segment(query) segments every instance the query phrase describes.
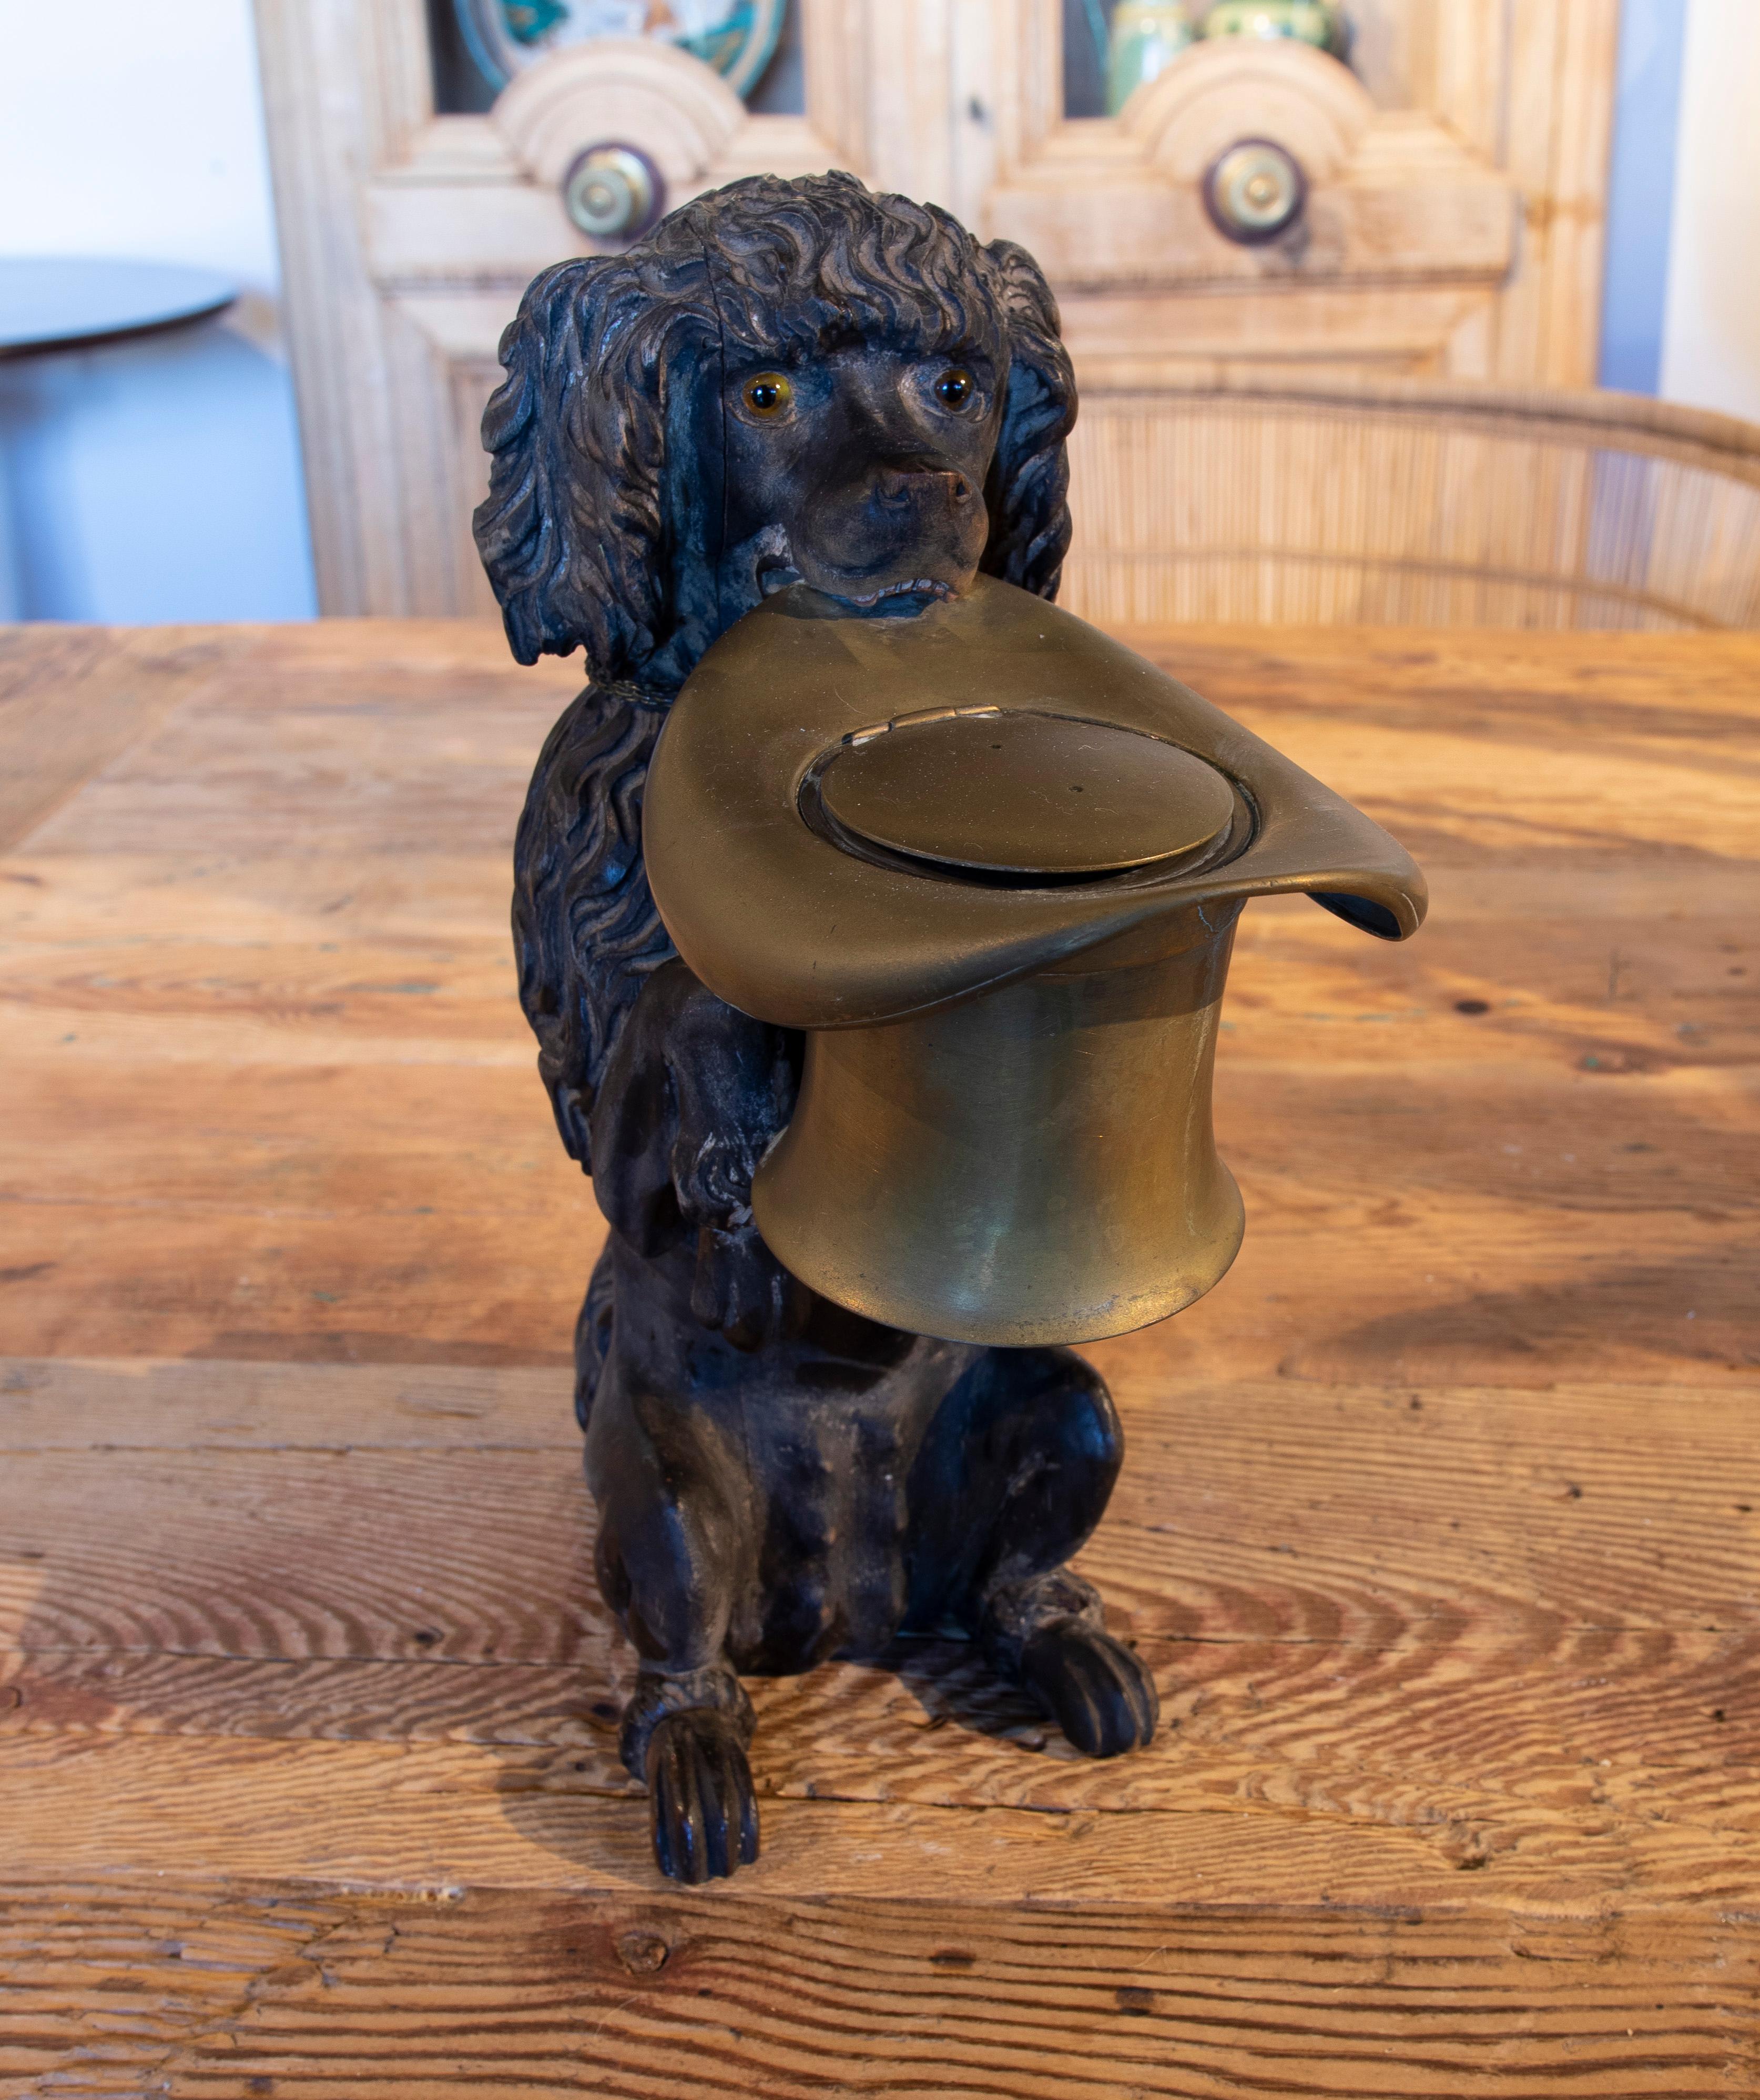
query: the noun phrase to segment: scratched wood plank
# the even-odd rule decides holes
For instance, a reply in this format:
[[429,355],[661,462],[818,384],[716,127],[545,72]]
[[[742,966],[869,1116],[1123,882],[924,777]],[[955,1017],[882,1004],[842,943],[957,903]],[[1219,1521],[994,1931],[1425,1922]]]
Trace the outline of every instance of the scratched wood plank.
[[[1705,982],[1705,956],[1625,938],[1621,1004],[1597,1011],[1590,989],[1608,948],[1577,958],[1580,1006],[1560,1014],[1501,973],[1442,963],[1444,984],[1352,982],[1321,914],[1290,925],[1273,913],[1243,941],[1217,1084],[1220,1140],[1246,1192],[1251,1229],[1235,1274],[1156,1345],[1238,1376],[1284,1367],[1404,1378],[1699,1375],[1752,1355],[1741,1326],[1754,1238],[1753,1180],[1741,1163],[1752,1093],[1744,979]],[[112,999],[94,1041],[90,1007],[10,1014],[17,1052],[10,1067],[19,1113],[0,1134],[8,1207],[0,1215],[9,1336],[15,1348],[229,1353],[386,1350],[559,1357],[599,1230],[587,1189],[557,1149],[506,983],[483,969],[505,997],[457,1000],[471,1022],[449,1038],[446,1000],[364,977],[359,1031],[275,1049],[300,1033],[291,995],[271,994],[256,1042],[224,1016],[226,981],[192,976],[183,1004],[213,1003],[194,1022],[161,1017],[158,1055],[115,983],[83,984],[83,1000]],[[388,1011],[420,1005],[426,1034],[394,1036]],[[1653,958],[1654,990],[1630,988],[1644,959]],[[104,1294],[87,1287],[94,1264],[112,1280]],[[1452,993],[1492,1008],[1463,1017]]]
[[238,1881],[214,1888],[174,1877],[70,1886],[68,1904],[33,1890],[0,1899],[0,1957],[12,2010],[0,2017],[0,2092],[333,2099],[333,2096],[598,2093],[757,2093],[791,2100],[882,2090],[902,2100],[1109,2100],[1122,2093],[1229,2100],[1244,2093],[1422,2095],[1471,2090],[1498,2100],[1634,2100],[1738,2093],[1753,2082],[1753,1969],[1740,1926],[1709,1919],[1508,1920],[1465,1905],[1445,1917],[1312,1909],[1242,1918],[1200,1908],[1004,1909],[926,1899],[779,1904],[737,1890],[708,1897],[452,1890],[435,1902]]
[[164,721],[170,712],[213,679],[254,652],[261,630],[249,628],[174,627],[134,631],[42,625],[0,627],[0,854],[13,849],[81,786]]
[[0,1359],[0,1454],[50,1451],[245,1449],[327,1450],[408,1448],[434,1449],[545,1449],[577,1458],[580,1437],[572,1414],[571,1379],[555,1368],[395,1365],[368,1366],[275,1361],[166,1361],[139,1358],[97,1359]]
[[260,631],[256,646],[189,699],[153,735],[132,740],[121,756],[33,831],[26,843],[33,856],[160,854],[183,863],[217,854],[245,861],[395,856],[408,852],[507,852],[538,742],[584,680],[579,660],[521,669],[492,629],[477,624],[362,621]]
[[[1258,1806],[1171,1786],[1127,1809],[774,1795],[763,1803],[765,1866],[750,1891],[786,1902],[838,1896],[1105,1906],[1334,1904],[1364,1910],[1502,1908],[1509,1917],[1637,1915],[1694,1908],[1738,1922],[1754,1917],[1760,1835],[1735,1816],[1552,1815],[1510,1808],[1501,1827],[1449,1815],[1322,1813],[1293,1800]],[[567,1750],[453,1741],[316,1740],[59,1731],[0,1739],[0,1831],[11,1882],[189,1872],[435,1894],[469,1887],[562,1888],[642,1893],[656,1886],[644,1802],[631,1792],[609,1793]]]
[[[957,1644],[906,1643],[886,1661],[759,1687],[758,1783],[772,1794],[1074,1811],[1205,1801],[1362,1822],[1445,1825],[1467,1858],[1535,1849],[1585,1817],[1609,1835],[1660,1820],[1753,1832],[1760,1753],[1760,1480],[1749,1401],[1620,1388],[1524,1394],[1224,1386],[1173,1391],[1120,1379],[1131,1456],[1112,1511],[1083,1562],[1158,1676],[1170,1726],[1149,1754],[1108,1765],[1079,1759]],[[12,1366],[13,1423],[0,1496],[0,1736],[165,1734],[548,1746],[580,1785],[625,1793],[613,1734],[631,1659],[608,1624],[590,1576],[593,1524],[558,1376],[432,1379],[411,1370],[238,1366],[243,1422],[224,1416],[226,1365]],[[131,1391],[161,1440],[118,1448]]]
[[[1751,1375],[1753,1236],[1737,1117],[1660,1097],[1598,1128],[1589,1103],[1540,1098],[1513,1114],[1490,1076],[1471,1088],[1401,1086],[1342,1104],[1318,1075],[1273,1087],[1233,1083],[1224,1099],[1224,1149],[1246,1191],[1248,1241],[1229,1278],[1173,1331],[1122,1345],[1105,1359],[1165,1362],[1180,1373],[1533,1384],[1571,1378],[1699,1379]],[[602,1231],[587,1189],[520,1102],[531,1081],[463,1128],[445,1114],[421,1123],[412,1110],[439,1094],[463,1112],[477,1088],[428,1086],[407,1070],[375,1086],[346,1086],[332,1072],[287,1075],[259,1096],[260,1116],[232,1114],[249,1092],[240,1076],[210,1071],[214,1084],[118,1149],[112,1178],[90,1162],[91,1189],[45,1189],[0,1210],[7,1339],[33,1349],[474,1362],[564,1362],[575,1313]],[[11,1190],[32,1187],[15,1162]],[[136,1107],[163,1092],[142,1083]]]

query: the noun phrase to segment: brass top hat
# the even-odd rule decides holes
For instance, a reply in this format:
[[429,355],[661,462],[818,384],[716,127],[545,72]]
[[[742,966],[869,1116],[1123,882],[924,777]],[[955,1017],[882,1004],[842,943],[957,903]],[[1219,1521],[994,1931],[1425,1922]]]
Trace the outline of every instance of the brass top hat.
[[969,594],[908,617],[858,613],[796,585],[745,616],[708,652],[676,700],[650,769],[643,845],[655,900],[682,958],[717,995],[757,1018],[809,1033],[796,1114],[759,1170],[752,1205],[765,1242],[801,1279],[840,1304],[913,1331],[1014,1345],[1096,1339],[1176,1312],[1219,1280],[1242,1237],[1240,1198],[1211,1138],[1209,1094],[1215,1024],[1235,917],[1250,896],[1299,890],[1376,936],[1404,939],[1423,922],[1426,885],[1411,858],[1369,818],[1179,682],[1082,620],[1013,586],[981,578]]

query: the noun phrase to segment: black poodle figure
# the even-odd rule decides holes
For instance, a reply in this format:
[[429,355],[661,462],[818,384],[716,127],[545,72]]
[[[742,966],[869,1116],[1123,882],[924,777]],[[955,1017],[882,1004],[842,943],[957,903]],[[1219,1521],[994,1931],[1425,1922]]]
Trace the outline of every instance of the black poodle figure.
[[673,695],[708,646],[772,591],[801,581],[878,617],[906,617],[989,573],[1051,598],[1070,536],[1065,443],[1076,401],[1052,294],[1029,256],[1005,241],[983,246],[945,214],[833,175],[745,180],[687,205],[624,254],[564,262],[535,280],[501,345],[507,375],[484,417],[493,476],[475,531],[518,660],[584,648],[592,680],[544,746],[517,836],[514,918],[521,996],[564,1145],[591,1177],[611,1230],[578,1321],[576,1403],[599,1519],[598,1578],[640,1657],[621,1754],[650,1790],[659,1867],[690,1882],[730,1873],[757,1853],[757,1817],[747,1757],[752,1713],[736,1673],[797,1673],[832,1655],[876,1656],[900,1634],[959,1633],[1040,1702],[1080,1750],[1107,1757],[1147,1742],[1158,1718],[1153,1683],[1131,1652],[1105,1632],[1098,1595],[1065,1566],[1102,1515],[1123,1454],[1118,1418],[1098,1374],[1064,1348],[992,1349],[879,1326],[808,1291],[770,1255],[750,1217],[751,1176],[792,1111],[801,1041],[715,999],[675,955],[643,875],[641,810],[647,765]]

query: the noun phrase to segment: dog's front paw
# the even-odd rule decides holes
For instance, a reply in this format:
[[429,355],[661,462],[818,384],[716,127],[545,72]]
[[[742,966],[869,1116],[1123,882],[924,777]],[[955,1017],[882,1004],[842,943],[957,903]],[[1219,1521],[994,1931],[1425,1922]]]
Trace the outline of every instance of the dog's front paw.
[[1027,1638],[1019,1664],[1020,1681],[1052,1717],[1075,1749],[1095,1758],[1109,1758],[1148,1745],[1158,1720],[1158,1698],[1152,1678],[1132,1652],[1104,1631],[1076,1617],[1054,1621]]
[[655,1859],[662,1873],[691,1885],[731,1876],[738,1865],[753,1863],[758,1855],[758,1817],[748,1759],[739,1732],[728,1715],[716,1709],[688,1708],[667,1714],[655,1727],[647,1748],[646,1766]]

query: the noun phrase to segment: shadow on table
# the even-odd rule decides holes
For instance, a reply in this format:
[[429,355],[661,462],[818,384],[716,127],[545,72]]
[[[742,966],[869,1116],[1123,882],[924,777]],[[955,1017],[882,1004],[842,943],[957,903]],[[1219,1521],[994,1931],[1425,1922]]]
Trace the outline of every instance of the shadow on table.
[[[1042,1787],[1048,1766],[1065,1760],[1086,1766],[1024,1693],[997,1680],[973,1644],[955,1639],[901,1639],[874,1659],[832,1662],[787,1679],[745,1678],[758,1717],[752,1755],[761,1819],[775,1801],[971,1802],[973,1740],[989,1745],[980,1792],[995,1794],[999,1758],[1018,1765],[1022,1798]],[[496,1746],[501,1767],[495,1782],[501,1813],[518,1835],[589,1873],[627,1871],[645,1884],[652,1873],[645,1789],[623,1767],[617,1751],[620,1710],[634,1679],[633,1652],[619,1642],[602,1682],[583,1683],[566,1719],[567,1745]]]

